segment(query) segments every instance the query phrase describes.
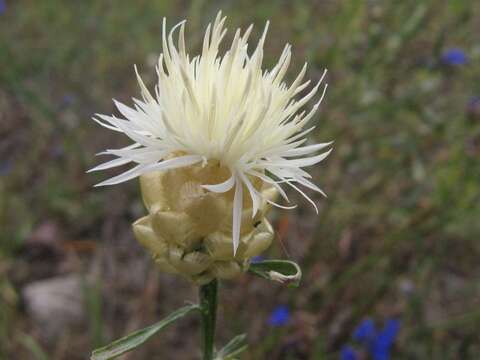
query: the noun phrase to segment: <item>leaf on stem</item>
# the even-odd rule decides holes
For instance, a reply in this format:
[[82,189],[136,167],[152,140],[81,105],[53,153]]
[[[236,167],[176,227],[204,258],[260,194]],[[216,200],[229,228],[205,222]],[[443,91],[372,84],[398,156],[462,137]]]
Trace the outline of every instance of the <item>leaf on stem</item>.
[[247,347],[246,338],[246,334],[242,334],[235,337],[220,350],[215,356],[215,360],[233,360],[239,354],[244,351]]
[[105,360],[112,359],[127,352],[132,350],[141,345],[158,332],[169,325],[193,310],[199,310],[199,305],[193,304],[181,308],[173,312],[168,316],[159,322],[150,326],[132,333],[122,338],[117,340],[106,346],[93,351],[91,358],[91,360]]

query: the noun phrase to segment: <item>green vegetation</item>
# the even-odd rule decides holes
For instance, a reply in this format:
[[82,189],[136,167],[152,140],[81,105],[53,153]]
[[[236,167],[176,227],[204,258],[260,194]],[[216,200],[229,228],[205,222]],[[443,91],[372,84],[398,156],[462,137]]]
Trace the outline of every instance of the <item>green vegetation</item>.
[[[289,74],[293,78],[307,58],[310,78],[316,80],[327,67],[329,90],[318,116],[314,136],[323,141],[335,140],[334,153],[313,172],[315,181],[328,193],[329,199],[317,199],[321,209],[318,218],[306,202],[292,193],[300,208],[273,214],[280,241],[267,256],[289,258],[300,263],[304,277],[298,289],[265,284],[247,275],[241,281],[224,285],[218,332],[222,344],[241,331],[248,332],[249,347],[244,359],[336,359],[343,344],[349,343],[352,330],[367,316],[379,321],[393,317],[401,319],[401,330],[392,353],[398,359],[476,359],[479,353],[480,245],[480,99],[480,47],[478,43],[480,3],[468,0],[340,1],[165,1],[161,0],[115,1],[8,0],[0,22],[0,359],[83,359],[95,347],[161,319],[193,294],[188,284],[157,271],[133,238],[129,223],[144,212],[136,181],[100,190],[91,187],[107,174],[85,174],[98,160],[93,155],[108,146],[115,147],[127,142],[89,120],[93,114],[113,112],[112,97],[126,102],[139,94],[132,65],[136,63],[149,85],[154,84],[154,63],[161,50],[161,17],[166,16],[170,25],[186,17],[190,51],[198,50],[205,26],[221,8],[228,17],[229,29],[255,23],[257,36],[267,19],[272,20],[266,48],[266,65],[273,64],[286,41],[293,44],[294,58]],[[27,283],[78,272],[91,285],[85,286],[85,325],[65,326],[56,341],[43,339],[43,330],[51,325],[34,320],[22,294]],[[165,353],[179,359],[199,358],[197,323],[187,323],[148,343],[132,359],[164,358]],[[270,329],[266,319],[277,304],[289,304],[292,315],[287,326]],[[443,55],[451,48],[461,48],[469,59],[463,64],[449,65]]]

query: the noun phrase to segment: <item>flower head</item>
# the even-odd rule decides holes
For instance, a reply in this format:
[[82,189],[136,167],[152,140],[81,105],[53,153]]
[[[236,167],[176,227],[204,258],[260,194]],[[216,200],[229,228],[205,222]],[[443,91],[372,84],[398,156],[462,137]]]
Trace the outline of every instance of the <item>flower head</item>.
[[290,311],[288,307],[284,305],[280,305],[275,308],[271,314],[268,320],[269,325],[276,327],[278,327],[283,326],[287,324],[290,318]]
[[389,354],[392,347],[399,332],[400,328],[400,324],[399,320],[393,319],[388,319],[384,327],[378,334],[370,345],[370,351],[374,360],[387,360],[390,358]]
[[358,358],[357,354],[353,348],[350,346],[346,345],[342,347],[340,353],[340,359],[343,360],[357,360]]
[[[382,329],[377,329],[372,319],[366,319],[355,329],[352,335],[353,339],[363,345],[374,360],[388,360],[390,357],[391,348],[392,348],[400,330],[400,321],[396,319],[388,319]],[[348,346],[345,346],[345,348],[352,349]]]
[[[288,201],[283,185],[289,186],[301,193],[316,208],[314,202],[296,185],[300,185],[323,194],[322,190],[310,181],[311,176],[302,168],[316,164],[326,158],[330,152],[317,153],[332,143],[305,145],[305,135],[315,127],[304,128],[317,110],[325,93],[326,85],[317,103],[310,110],[303,110],[308,101],[315,97],[326,73],[317,84],[303,96],[298,96],[309,86],[310,81],[302,82],[307,69],[305,65],[294,81],[288,86],[283,80],[291,59],[291,45],[286,45],[277,64],[270,70],[262,70],[263,49],[268,27],[268,22],[255,50],[249,54],[248,43],[252,25],[243,33],[237,29],[230,47],[222,56],[219,49],[226,32],[224,25],[225,19],[219,12],[214,23],[207,27],[201,53],[193,58],[187,54],[184,37],[185,22],[178,23],[167,35],[165,19],[163,23],[163,52],[159,58],[157,69],[158,81],[153,96],[149,91],[136,71],[142,95],[142,100],[133,99],[133,108],[115,101],[122,118],[98,114],[94,119],[103,126],[126,135],[133,141],[132,145],[119,149],[107,150],[103,154],[114,155],[115,159],[100,165],[91,170],[102,170],[131,163],[136,164],[133,168],[97,185],[110,185],[117,184],[147,173],[196,166],[214,166],[220,169],[219,175],[202,185],[203,189],[213,193],[227,193],[232,195],[231,226],[234,254],[240,243],[243,210],[247,201],[252,209],[250,216],[255,217],[263,201],[283,208],[261,194],[262,183],[271,185]],[[173,40],[177,31],[178,35],[177,47]]]
[[261,255],[258,255],[251,258],[251,263],[258,263],[264,260],[265,258],[265,257]]
[[352,335],[353,339],[360,342],[368,342],[375,338],[376,334],[376,330],[375,325],[372,319],[366,319],[356,327]]
[[444,64],[453,66],[457,66],[464,65],[468,62],[468,58],[464,51],[462,49],[456,48],[451,48],[444,52],[441,57],[441,60]]
[[468,101],[466,106],[466,110],[468,114],[474,117],[479,117],[480,115],[480,96],[472,96]]

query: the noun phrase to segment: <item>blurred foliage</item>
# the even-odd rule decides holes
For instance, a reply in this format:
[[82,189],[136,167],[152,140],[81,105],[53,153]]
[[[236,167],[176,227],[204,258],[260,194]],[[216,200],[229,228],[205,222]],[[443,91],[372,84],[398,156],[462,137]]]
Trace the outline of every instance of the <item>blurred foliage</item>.
[[[380,320],[393,315],[402,319],[402,329],[394,351],[396,358],[477,358],[480,347],[477,334],[480,329],[479,299],[480,211],[480,102],[471,100],[480,95],[480,46],[474,34],[480,34],[480,3],[468,0],[340,1],[257,1],[249,0],[203,1],[123,0],[113,1],[9,0],[0,20],[0,304],[0,358],[23,351],[45,359],[44,350],[29,333],[30,321],[19,304],[17,292],[30,280],[58,274],[46,257],[47,270],[38,270],[28,242],[37,225],[54,219],[84,265],[75,271],[87,271],[102,251],[83,251],[91,241],[108,249],[128,247],[115,237],[121,232],[133,243],[128,224],[142,211],[136,181],[110,189],[94,190],[90,187],[104,175],[84,174],[97,161],[93,155],[105,148],[125,144],[125,140],[97,127],[89,118],[96,112],[113,112],[111,97],[126,101],[138,93],[132,64],[137,64],[150,84],[154,81],[154,65],[161,48],[161,17],[166,16],[170,25],[186,17],[191,52],[198,49],[207,23],[222,9],[231,29],[254,22],[257,36],[268,18],[271,24],[265,64],[272,65],[286,41],[294,44],[294,59],[289,74],[291,79],[307,59],[310,79],[318,80],[323,69],[328,68],[329,91],[317,118],[316,139],[335,140],[335,152],[315,172],[314,178],[329,195],[318,218],[305,206],[278,219],[277,226],[284,244],[271,250],[271,256],[284,256],[282,249],[302,265],[305,279],[298,290],[275,288],[245,300],[244,284],[226,284],[231,293],[223,311],[229,320],[225,340],[240,329],[253,328],[247,359],[308,359],[337,358],[341,345],[349,341],[352,328],[368,315]],[[100,286],[119,280],[97,272],[97,283],[85,292],[90,333],[87,340],[72,341],[73,354],[78,354],[126,332],[127,325],[101,312]],[[269,330],[264,320],[280,300],[290,305],[295,316],[289,327]],[[452,47],[463,49],[469,59],[465,65],[453,66],[441,62],[441,53]],[[126,315],[135,295],[115,300],[116,318]],[[51,358],[62,358],[55,344],[44,346]],[[123,252],[110,261],[122,263]],[[173,293],[164,296],[182,301]],[[254,327],[256,318],[265,323]],[[253,294],[255,282],[246,293]]]

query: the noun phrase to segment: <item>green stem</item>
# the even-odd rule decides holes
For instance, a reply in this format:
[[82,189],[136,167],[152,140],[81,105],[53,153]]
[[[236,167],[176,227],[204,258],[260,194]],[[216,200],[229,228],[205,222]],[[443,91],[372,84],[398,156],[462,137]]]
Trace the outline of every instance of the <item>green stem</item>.
[[215,325],[216,321],[217,299],[218,280],[214,279],[209,283],[200,287],[200,302],[202,322],[202,331],[203,353],[203,360],[212,360],[214,355],[214,347]]

